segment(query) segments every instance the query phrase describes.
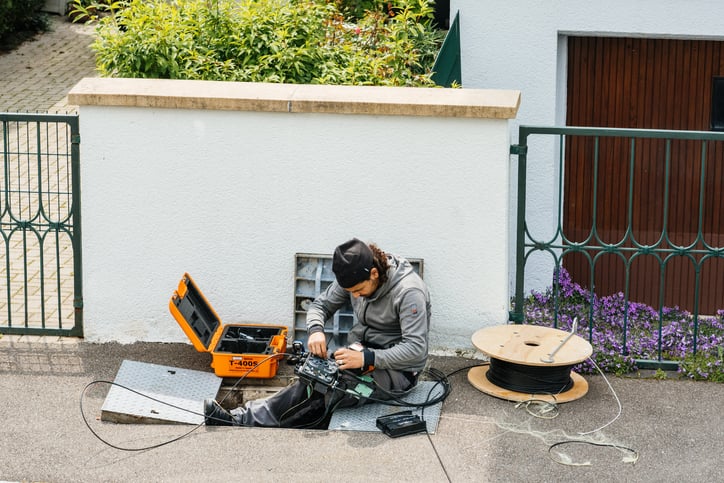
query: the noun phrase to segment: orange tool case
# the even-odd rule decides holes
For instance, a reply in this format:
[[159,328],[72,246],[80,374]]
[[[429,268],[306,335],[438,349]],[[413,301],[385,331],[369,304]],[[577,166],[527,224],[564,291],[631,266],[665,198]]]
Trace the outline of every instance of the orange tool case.
[[272,357],[276,354],[286,353],[288,327],[272,325],[234,324],[222,325],[219,317],[188,273],[185,273],[169,302],[169,310],[198,352],[210,352],[212,356],[211,366],[218,377],[273,378],[278,370],[278,362],[281,357]]

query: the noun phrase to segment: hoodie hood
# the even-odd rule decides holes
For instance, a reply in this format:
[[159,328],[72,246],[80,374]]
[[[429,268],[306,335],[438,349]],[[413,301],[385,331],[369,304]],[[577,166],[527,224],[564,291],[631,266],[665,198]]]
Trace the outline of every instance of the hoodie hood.
[[414,269],[409,261],[403,258],[387,254],[389,267],[388,272],[388,280],[376,290],[369,300],[374,301],[385,296],[396,286],[403,281],[403,279],[414,273]]

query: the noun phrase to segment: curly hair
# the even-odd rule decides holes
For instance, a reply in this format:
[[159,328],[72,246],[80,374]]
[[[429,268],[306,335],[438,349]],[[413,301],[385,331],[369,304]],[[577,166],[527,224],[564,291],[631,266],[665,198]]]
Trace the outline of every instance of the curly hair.
[[388,279],[388,271],[390,267],[386,253],[373,243],[367,243],[373,253],[373,268],[377,268],[379,275],[379,281],[380,285],[384,284]]

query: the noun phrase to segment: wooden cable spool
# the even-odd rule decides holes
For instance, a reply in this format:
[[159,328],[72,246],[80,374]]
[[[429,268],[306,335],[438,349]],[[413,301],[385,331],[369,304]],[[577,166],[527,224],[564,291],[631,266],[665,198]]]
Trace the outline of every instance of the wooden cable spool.
[[[572,401],[582,397],[588,392],[588,384],[582,376],[570,370],[571,367],[587,359],[592,353],[592,346],[588,341],[574,334],[575,330],[568,332],[552,328],[529,325],[505,325],[481,329],[473,334],[472,341],[475,347],[491,358],[491,365],[474,367],[468,373],[468,381],[480,391],[498,398],[519,402],[535,399],[560,403]],[[558,378],[562,375],[570,379],[566,389],[552,393],[538,392],[522,392],[512,389],[515,385],[499,384],[503,379],[495,371],[510,375],[510,369],[524,375],[528,374],[544,382],[547,376]],[[498,384],[491,382],[493,378]]]

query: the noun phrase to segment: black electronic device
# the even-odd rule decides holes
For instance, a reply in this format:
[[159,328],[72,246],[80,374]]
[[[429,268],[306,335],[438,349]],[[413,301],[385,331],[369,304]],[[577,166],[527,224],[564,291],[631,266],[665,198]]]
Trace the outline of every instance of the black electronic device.
[[306,351],[304,349],[303,342],[299,340],[294,340],[291,347],[291,353],[287,359],[287,363],[290,365],[300,364],[301,362],[307,355]]
[[427,431],[426,422],[420,416],[409,411],[403,411],[378,417],[376,421],[376,426],[387,435],[393,438]]
[[338,368],[335,361],[328,359],[323,359],[317,356],[309,354],[304,361],[295,367],[295,372],[298,376],[327,387],[331,386],[336,382],[338,375]]

